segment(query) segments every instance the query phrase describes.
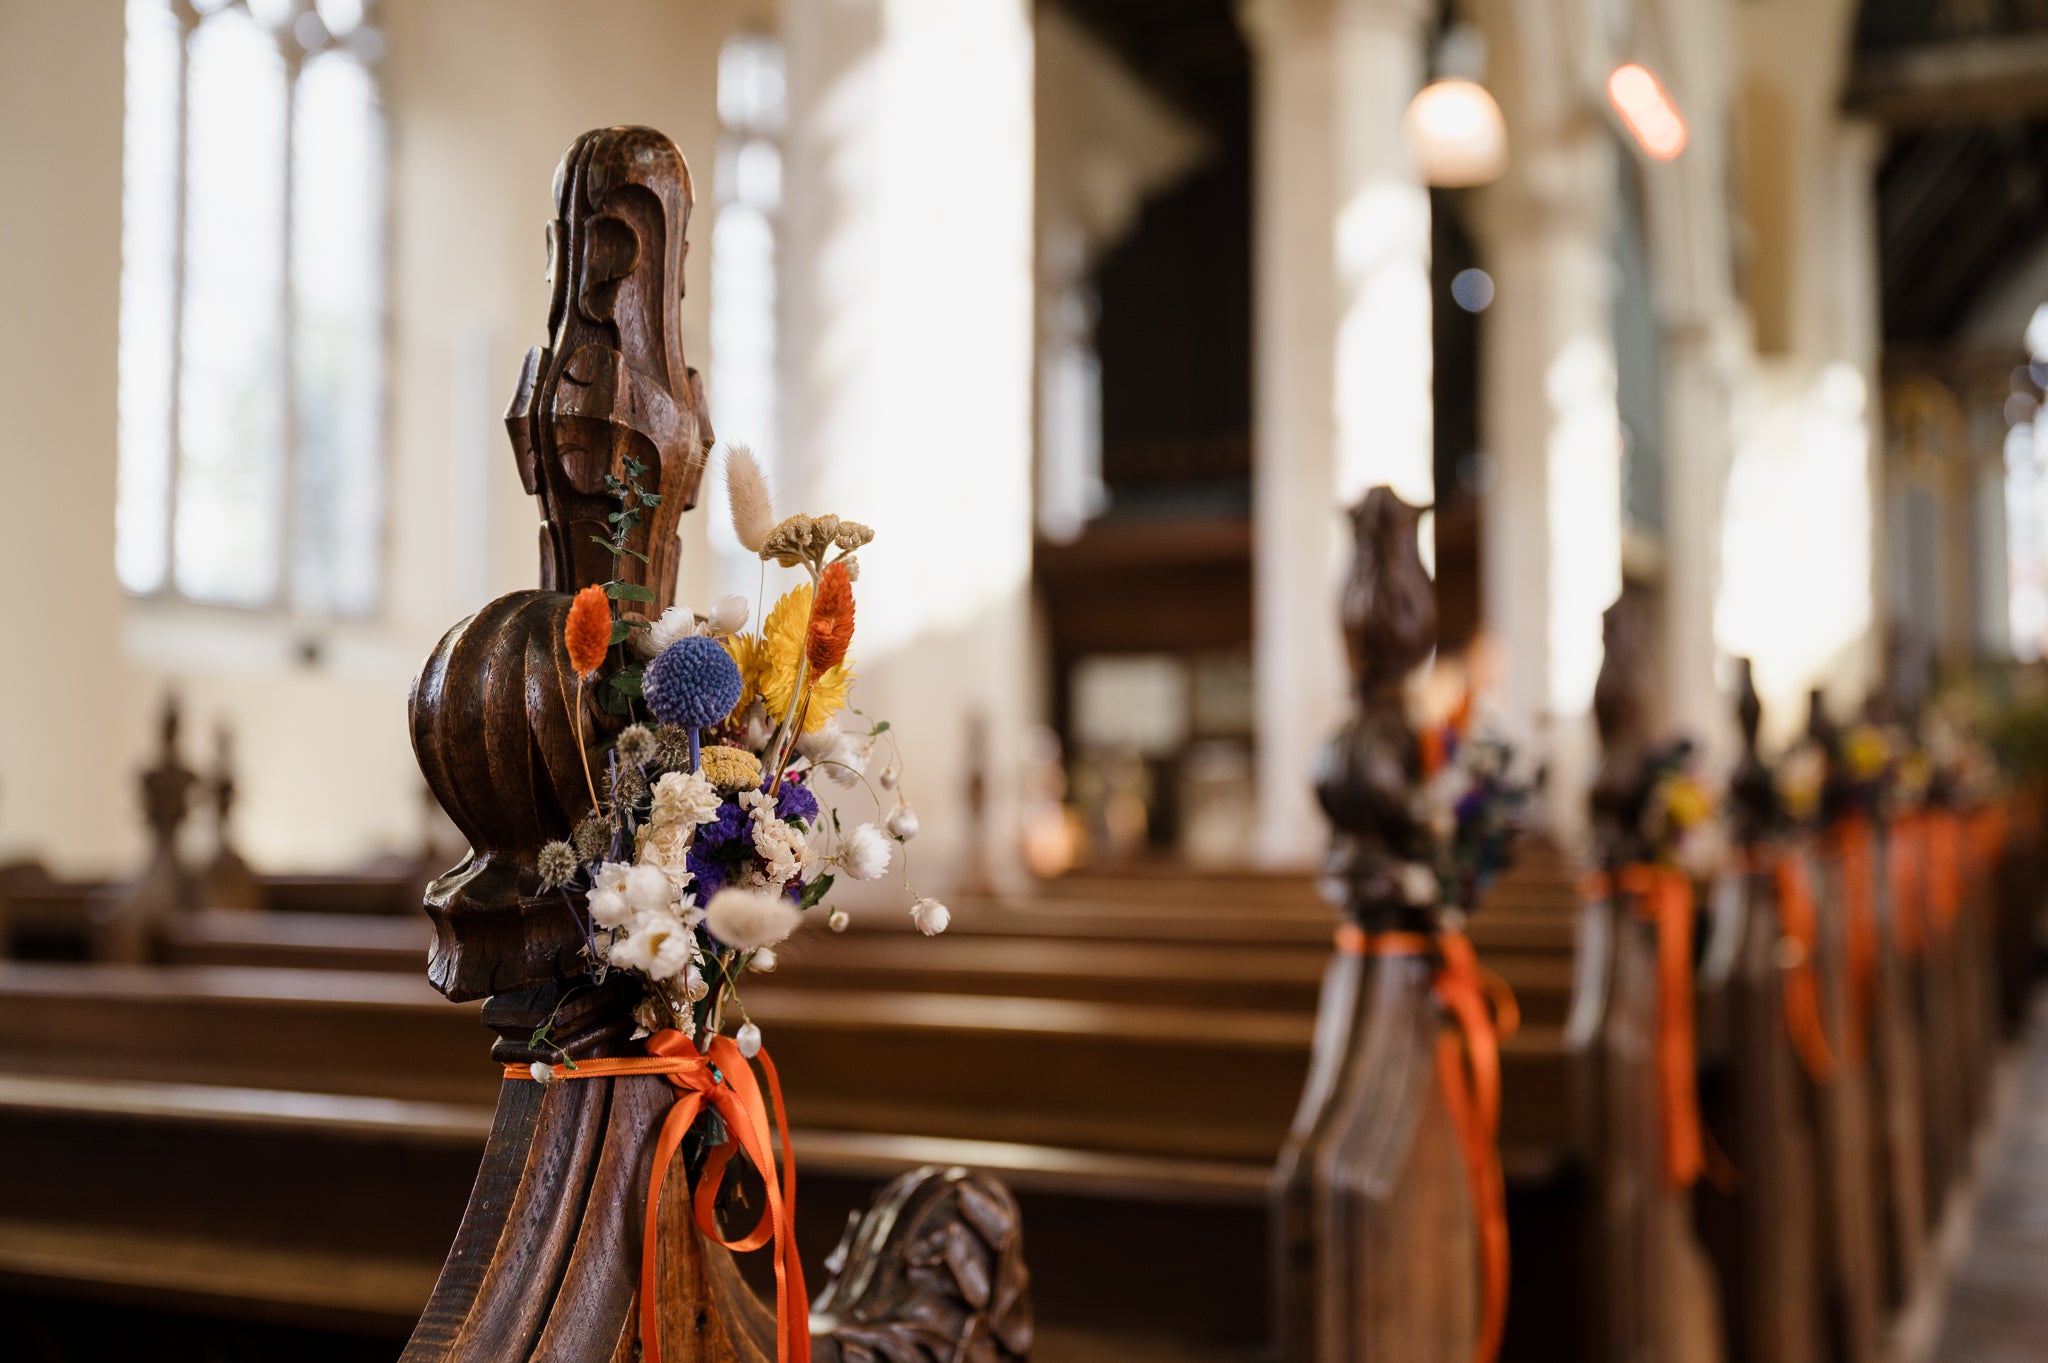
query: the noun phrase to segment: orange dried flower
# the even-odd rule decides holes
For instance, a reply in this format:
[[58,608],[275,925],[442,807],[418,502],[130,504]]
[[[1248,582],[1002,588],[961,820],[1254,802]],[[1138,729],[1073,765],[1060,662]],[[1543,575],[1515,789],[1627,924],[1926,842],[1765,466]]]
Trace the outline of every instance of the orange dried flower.
[[603,663],[609,648],[612,625],[610,603],[602,586],[592,585],[582,589],[575,596],[564,626],[564,639],[572,667],[580,676],[587,677],[596,672]]
[[811,615],[806,651],[813,674],[818,676],[845,660],[855,626],[855,607],[850,576],[843,564],[834,562],[823,574]]

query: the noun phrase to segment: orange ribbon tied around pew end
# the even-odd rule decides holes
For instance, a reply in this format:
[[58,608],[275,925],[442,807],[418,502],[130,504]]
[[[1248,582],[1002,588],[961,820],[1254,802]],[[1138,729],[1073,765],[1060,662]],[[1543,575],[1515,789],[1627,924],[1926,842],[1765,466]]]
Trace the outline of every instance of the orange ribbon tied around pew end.
[[1655,925],[1658,986],[1656,1062],[1667,1182],[1674,1187],[1688,1187],[1706,1170],[1705,1142],[1697,1088],[1694,1001],[1694,891],[1689,877],[1673,866],[1650,863],[1633,863],[1622,867],[1614,878],[1595,873],[1586,880],[1587,897],[1604,900],[1617,890],[1632,901],[1637,913]]
[[1481,1274],[1481,1317],[1474,1363],[1494,1363],[1503,1340],[1511,1269],[1504,1177],[1498,1147],[1501,1093],[1499,1043],[1519,1028],[1519,1008],[1505,981],[1483,969],[1469,939],[1459,932],[1392,932],[1370,935],[1353,923],[1340,926],[1335,941],[1341,954],[1352,956],[1428,956],[1433,943],[1438,960],[1431,995],[1453,1025],[1439,1035],[1436,1052],[1438,1081],[1460,1146],[1477,1227]]
[[1786,1027],[1791,1042],[1811,1080],[1824,1083],[1832,1077],[1837,1064],[1825,1025],[1816,962],[1818,923],[1811,882],[1805,860],[1797,851],[1781,850],[1771,863],[1782,932],[1797,948],[1797,958],[1787,964],[1783,992]]
[[1919,958],[1927,940],[1926,914],[1940,895],[1930,885],[1930,876],[1939,874],[1941,840],[1932,815],[1904,815],[1893,822],[1887,844],[1887,866],[1891,897],[1893,938],[1902,957],[1911,960]]
[[1854,1025],[1848,1037],[1851,1058],[1860,1058],[1866,1050],[1868,1021],[1875,1006],[1878,988],[1879,942],[1875,906],[1876,880],[1874,829],[1865,818],[1852,817],[1839,822],[1829,833],[1830,850],[1839,864],[1843,901],[1848,973]]
[[[766,1101],[748,1062],[732,1038],[716,1034],[704,1053],[681,1031],[663,1029],[646,1038],[647,1056],[588,1059],[549,1067],[558,1081],[660,1074],[678,1091],[665,1117],[654,1149],[644,1216],[640,1296],[641,1338],[645,1363],[660,1363],[657,1259],[661,1197],[670,1164],[700,1112],[707,1107],[722,1119],[728,1135],[710,1154],[698,1180],[694,1200],[695,1224],[704,1235],[732,1251],[752,1251],[772,1242],[777,1293],[777,1363],[810,1363],[808,1300],[794,1238],[795,1172],[779,1079],[766,1049],[757,1054],[768,1083]],[[732,1241],[725,1238],[717,1225],[715,1202],[725,1172],[734,1153],[743,1151],[763,1178],[768,1205],[751,1231]],[[781,1177],[776,1176],[769,1117],[771,1104],[775,1125],[783,1134]],[[531,1066],[507,1064],[505,1079],[534,1079]]]
[[1962,897],[1962,827],[1959,818],[1952,811],[1942,810],[1927,815],[1925,823],[1926,901],[1927,913],[1935,931],[1945,934],[1951,930],[1961,911]]

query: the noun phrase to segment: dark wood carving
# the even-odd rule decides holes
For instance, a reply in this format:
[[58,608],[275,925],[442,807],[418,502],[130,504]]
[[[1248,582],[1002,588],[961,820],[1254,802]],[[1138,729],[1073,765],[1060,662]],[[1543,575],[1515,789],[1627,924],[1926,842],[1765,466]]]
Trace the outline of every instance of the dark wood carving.
[[149,959],[168,919],[194,908],[194,884],[179,855],[179,836],[201,777],[184,763],[180,751],[181,710],[176,695],[165,696],[158,725],[159,747],[155,763],[139,777],[140,796],[150,834],[150,850],[143,872],[131,885],[112,894],[95,916],[93,953],[102,960],[129,962]]
[[[522,481],[542,503],[541,589],[504,596],[447,633],[414,685],[410,722],[422,773],[471,846],[469,856],[430,887],[425,905],[437,931],[429,977],[450,999],[488,998],[483,1017],[499,1036],[491,1059],[510,1064],[631,1052],[633,988],[618,978],[592,988],[580,957],[581,935],[559,896],[539,898],[535,857],[542,842],[565,835],[590,806],[570,706],[578,693],[561,635],[570,592],[613,576],[613,557],[589,540],[607,531],[605,481],[637,459],[664,496],[661,510],[636,529],[627,568],[656,598],[638,609],[657,615],[674,597],[677,515],[694,501],[710,438],[699,380],[685,364],[677,326],[691,189],[683,157],[666,137],[645,128],[607,128],[579,137],[558,168],[549,238],[553,292],[549,343],[528,355],[507,422]],[[661,1078],[631,1077],[549,1083],[506,1081],[474,1193],[432,1298],[403,1357],[413,1363],[589,1362],[637,1357],[640,1223],[652,1144],[673,1092]],[[899,1180],[848,1247],[839,1275],[824,1291],[840,1330],[814,1340],[821,1359],[1001,1362],[1024,1357],[1032,1331],[1015,1204],[996,1183],[958,1170],[924,1169]],[[692,1139],[672,1167],[662,1204],[661,1349],[667,1360],[765,1360],[775,1355],[774,1310],[741,1281],[735,1261],[691,1224],[689,1184],[702,1158]],[[608,722],[586,697],[583,739],[597,745]],[[530,1043],[543,1021],[552,1025],[545,1056]]]
[[[1433,1067],[1440,1023],[1431,995],[1434,965],[1427,955],[1343,953],[1334,956],[1325,974],[1308,1081],[1274,1176],[1272,1199],[1279,1344],[1288,1363],[1469,1357],[1475,1348],[1480,1292],[1473,1209],[1448,1109]],[[1435,642],[1434,592],[1419,557],[1418,510],[1379,486],[1352,513],[1357,546],[1341,606],[1356,701],[1352,720],[1321,753],[1316,786],[1334,830],[1326,883],[1342,904],[1345,924],[1367,936],[1434,928],[1434,904],[1416,902],[1402,889],[1400,867],[1432,856],[1415,797],[1421,776],[1419,740],[1406,715],[1401,684],[1428,656]]]
[[237,792],[233,768],[232,732],[224,722],[217,727],[214,771],[206,784],[213,808],[214,852],[199,877],[198,901],[201,908],[251,910],[263,907],[262,891],[253,873],[234,845],[231,817]]
[[[1593,1259],[1600,1279],[1587,1305],[1596,1315],[1591,1334],[1602,1357],[1616,1363],[1720,1358],[1718,1300],[1712,1272],[1694,1231],[1690,1189],[1670,1187],[1665,1166],[1657,1064],[1659,1001],[1657,930],[1623,894],[1611,894],[1593,907],[1606,921],[1588,940],[1607,943],[1605,1009],[1589,1072],[1591,1103],[1590,1156],[1595,1204]],[[1611,878],[1649,855],[1642,822],[1655,779],[1648,684],[1653,671],[1644,602],[1629,587],[1603,616],[1604,656],[1593,699],[1602,753],[1589,799],[1595,857]]]
[[1787,1032],[1786,959],[1781,943],[1778,859],[1805,857],[1789,826],[1773,772],[1758,749],[1761,708],[1748,659],[1739,660],[1736,708],[1744,748],[1729,784],[1731,830],[1748,866],[1728,889],[1739,897],[1726,981],[1703,981],[1703,996],[1714,1001],[1719,1028],[1702,1028],[1703,1102],[1707,1121],[1740,1177],[1724,1188],[1701,1188],[1698,1207],[1703,1232],[1713,1251],[1723,1289],[1724,1331],[1732,1357],[1763,1363],[1797,1363],[1823,1357],[1826,1302],[1820,1271],[1820,1216],[1814,1107],[1818,1097]]

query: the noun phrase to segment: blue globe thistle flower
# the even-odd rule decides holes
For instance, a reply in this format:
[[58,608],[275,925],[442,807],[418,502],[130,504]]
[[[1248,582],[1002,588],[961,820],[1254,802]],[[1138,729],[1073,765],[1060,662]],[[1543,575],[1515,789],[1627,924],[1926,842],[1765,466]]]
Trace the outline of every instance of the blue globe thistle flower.
[[721,643],[706,636],[689,636],[674,641],[646,666],[642,684],[643,696],[659,720],[693,730],[714,725],[729,715],[741,695],[743,682],[737,665]]

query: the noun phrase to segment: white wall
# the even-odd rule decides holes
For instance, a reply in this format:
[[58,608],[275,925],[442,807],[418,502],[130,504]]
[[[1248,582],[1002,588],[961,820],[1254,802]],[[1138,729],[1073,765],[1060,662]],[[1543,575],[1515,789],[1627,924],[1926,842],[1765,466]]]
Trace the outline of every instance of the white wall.
[[[536,582],[536,510],[519,488],[500,420],[525,348],[545,338],[544,232],[554,165],[576,135],[592,126],[644,122],[670,133],[693,164],[698,196],[684,336],[694,364],[705,370],[715,54],[741,9],[736,0],[613,0],[597,11],[529,0],[386,0],[379,11],[388,41],[383,77],[392,153],[390,507],[383,606],[372,622],[344,625],[129,602],[113,577],[113,521],[123,42],[120,4],[0,3],[0,163],[12,187],[0,209],[0,279],[13,321],[0,345],[0,400],[14,416],[0,464],[0,558],[13,589],[0,602],[0,628],[10,640],[0,680],[0,855],[36,854],[73,873],[115,872],[134,862],[141,836],[131,776],[144,758],[157,695],[173,680],[188,700],[188,762],[208,753],[214,716],[234,716],[241,753],[240,841],[259,868],[348,867],[379,851],[413,847],[421,830],[420,785],[403,722],[407,682],[442,630],[496,594]],[[318,639],[325,661],[310,669],[293,660],[300,639]],[[705,572],[700,552],[685,561],[683,592],[696,592]]]

